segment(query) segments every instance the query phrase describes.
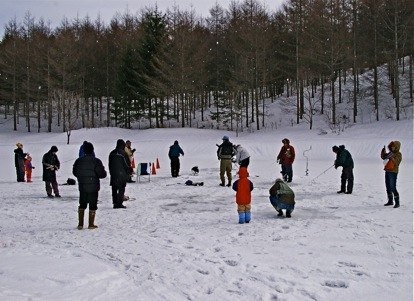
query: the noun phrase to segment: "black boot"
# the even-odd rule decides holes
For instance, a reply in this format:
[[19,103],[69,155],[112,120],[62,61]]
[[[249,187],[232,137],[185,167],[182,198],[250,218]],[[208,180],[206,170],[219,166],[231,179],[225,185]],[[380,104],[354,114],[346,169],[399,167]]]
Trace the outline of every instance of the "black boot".
[[291,218],[291,211],[289,210],[286,211],[286,216],[287,218]]
[[283,216],[283,211],[280,209],[276,211],[278,211],[278,216]]
[[399,198],[397,195],[395,198],[395,204],[393,208],[399,208],[400,207]]
[[388,201],[385,205],[384,203],[384,206],[390,206],[394,205],[393,202],[393,196],[392,194],[388,194]]

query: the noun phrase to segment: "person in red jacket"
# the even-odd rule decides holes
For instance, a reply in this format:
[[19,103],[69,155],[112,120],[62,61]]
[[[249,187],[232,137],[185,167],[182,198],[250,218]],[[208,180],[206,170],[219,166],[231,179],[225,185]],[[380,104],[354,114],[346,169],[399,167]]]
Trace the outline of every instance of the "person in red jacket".
[[25,168],[27,182],[32,182],[32,169],[36,168],[33,166],[32,165],[32,157],[28,154],[27,154],[24,160],[24,164]]
[[293,174],[293,170],[292,166],[295,159],[295,150],[293,146],[290,143],[289,139],[285,138],[282,141],[283,145],[277,157],[277,162],[282,165],[281,166],[282,170],[281,173],[285,182],[292,182]]
[[236,197],[237,209],[239,217],[239,224],[249,223],[251,219],[251,191],[254,189],[253,184],[248,178],[249,175],[246,167],[241,167],[238,173],[239,179],[234,182],[232,187],[236,192]]

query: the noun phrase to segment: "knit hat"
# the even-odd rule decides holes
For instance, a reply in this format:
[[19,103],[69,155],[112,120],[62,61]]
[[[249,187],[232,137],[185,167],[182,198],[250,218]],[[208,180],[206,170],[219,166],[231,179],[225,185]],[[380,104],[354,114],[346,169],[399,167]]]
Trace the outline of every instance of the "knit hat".
[[222,140],[227,141],[229,141],[229,137],[225,135],[226,136],[223,136]]
[[285,138],[282,140],[282,144],[283,143],[289,144],[290,143],[289,139]]
[[50,150],[52,152],[58,152],[58,148],[56,146],[52,146]]
[[84,153],[87,154],[93,154],[94,148],[92,143],[88,142],[87,141],[84,145]]
[[332,151],[335,152],[335,153],[339,151],[339,147],[335,145],[335,146],[332,147]]
[[177,140],[175,140],[174,143],[174,145],[178,145],[179,144]]

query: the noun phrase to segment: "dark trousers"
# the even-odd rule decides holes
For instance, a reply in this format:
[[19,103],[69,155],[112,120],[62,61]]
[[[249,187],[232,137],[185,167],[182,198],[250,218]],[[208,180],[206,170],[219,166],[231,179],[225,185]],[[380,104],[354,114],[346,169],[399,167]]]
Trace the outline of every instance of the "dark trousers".
[[353,189],[354,179],[353,172],[353,168],[351,167],[343,167],[342,173],[341,176],[341,191],[345,192],[346,191],[350,193],[352,193]]
[[386,171],[385,174],[385,178],[386,190],[388,197],[388,199],[391,203],[393,200],[393,196],[397,202],[398,200],[399,202],[399,194],[396,188],[397,182],[397,177],[398,173],[397,173]]
[[79,204],[79,209],[86,209],[89,203],[89,210],[93,210],[91,211],[97,210],[98,192],[99,191],[92,192],[88,192],[80,191]]
[[52,190],[57,197],[59,194],[58,184],[56,180],[52,180],[54,181],[45,181],[45,187],[47,194],[48,195],[52,195]]
[[281,165],[282,169],[281,173],[285,182],[291,182],[293,177],[293,170],[292,165],[285,165],[283,164]]
[[126,186],[112,186],[112,195],[113,205],[122,205],[124,199],[125,189]]
[[17,182],[24,182],[25,180],[25,169],[23,163],[21,165],[19,161],[19,166],[16,166]]
[[250,157],[247,158],[240,161],[240,167],[245,167],[247,168],[249,164],[250,160]]
[[180,168],[180,162],[179,157],[172,157],[170,158],[171,162],[170,164],[171,168],[171,173],[172,177],[178,177]]

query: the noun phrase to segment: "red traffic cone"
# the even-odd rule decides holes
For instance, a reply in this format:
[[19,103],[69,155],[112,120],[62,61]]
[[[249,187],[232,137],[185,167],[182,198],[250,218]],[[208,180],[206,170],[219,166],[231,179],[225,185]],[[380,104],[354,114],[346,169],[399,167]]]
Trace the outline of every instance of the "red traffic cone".
[[159,169],[160,169],[159,159],[157,157],[156,162],[156,168]]
[[156,173],[155,164],[152,164],[152,173],[150,174],[155,175],[156,175]]

